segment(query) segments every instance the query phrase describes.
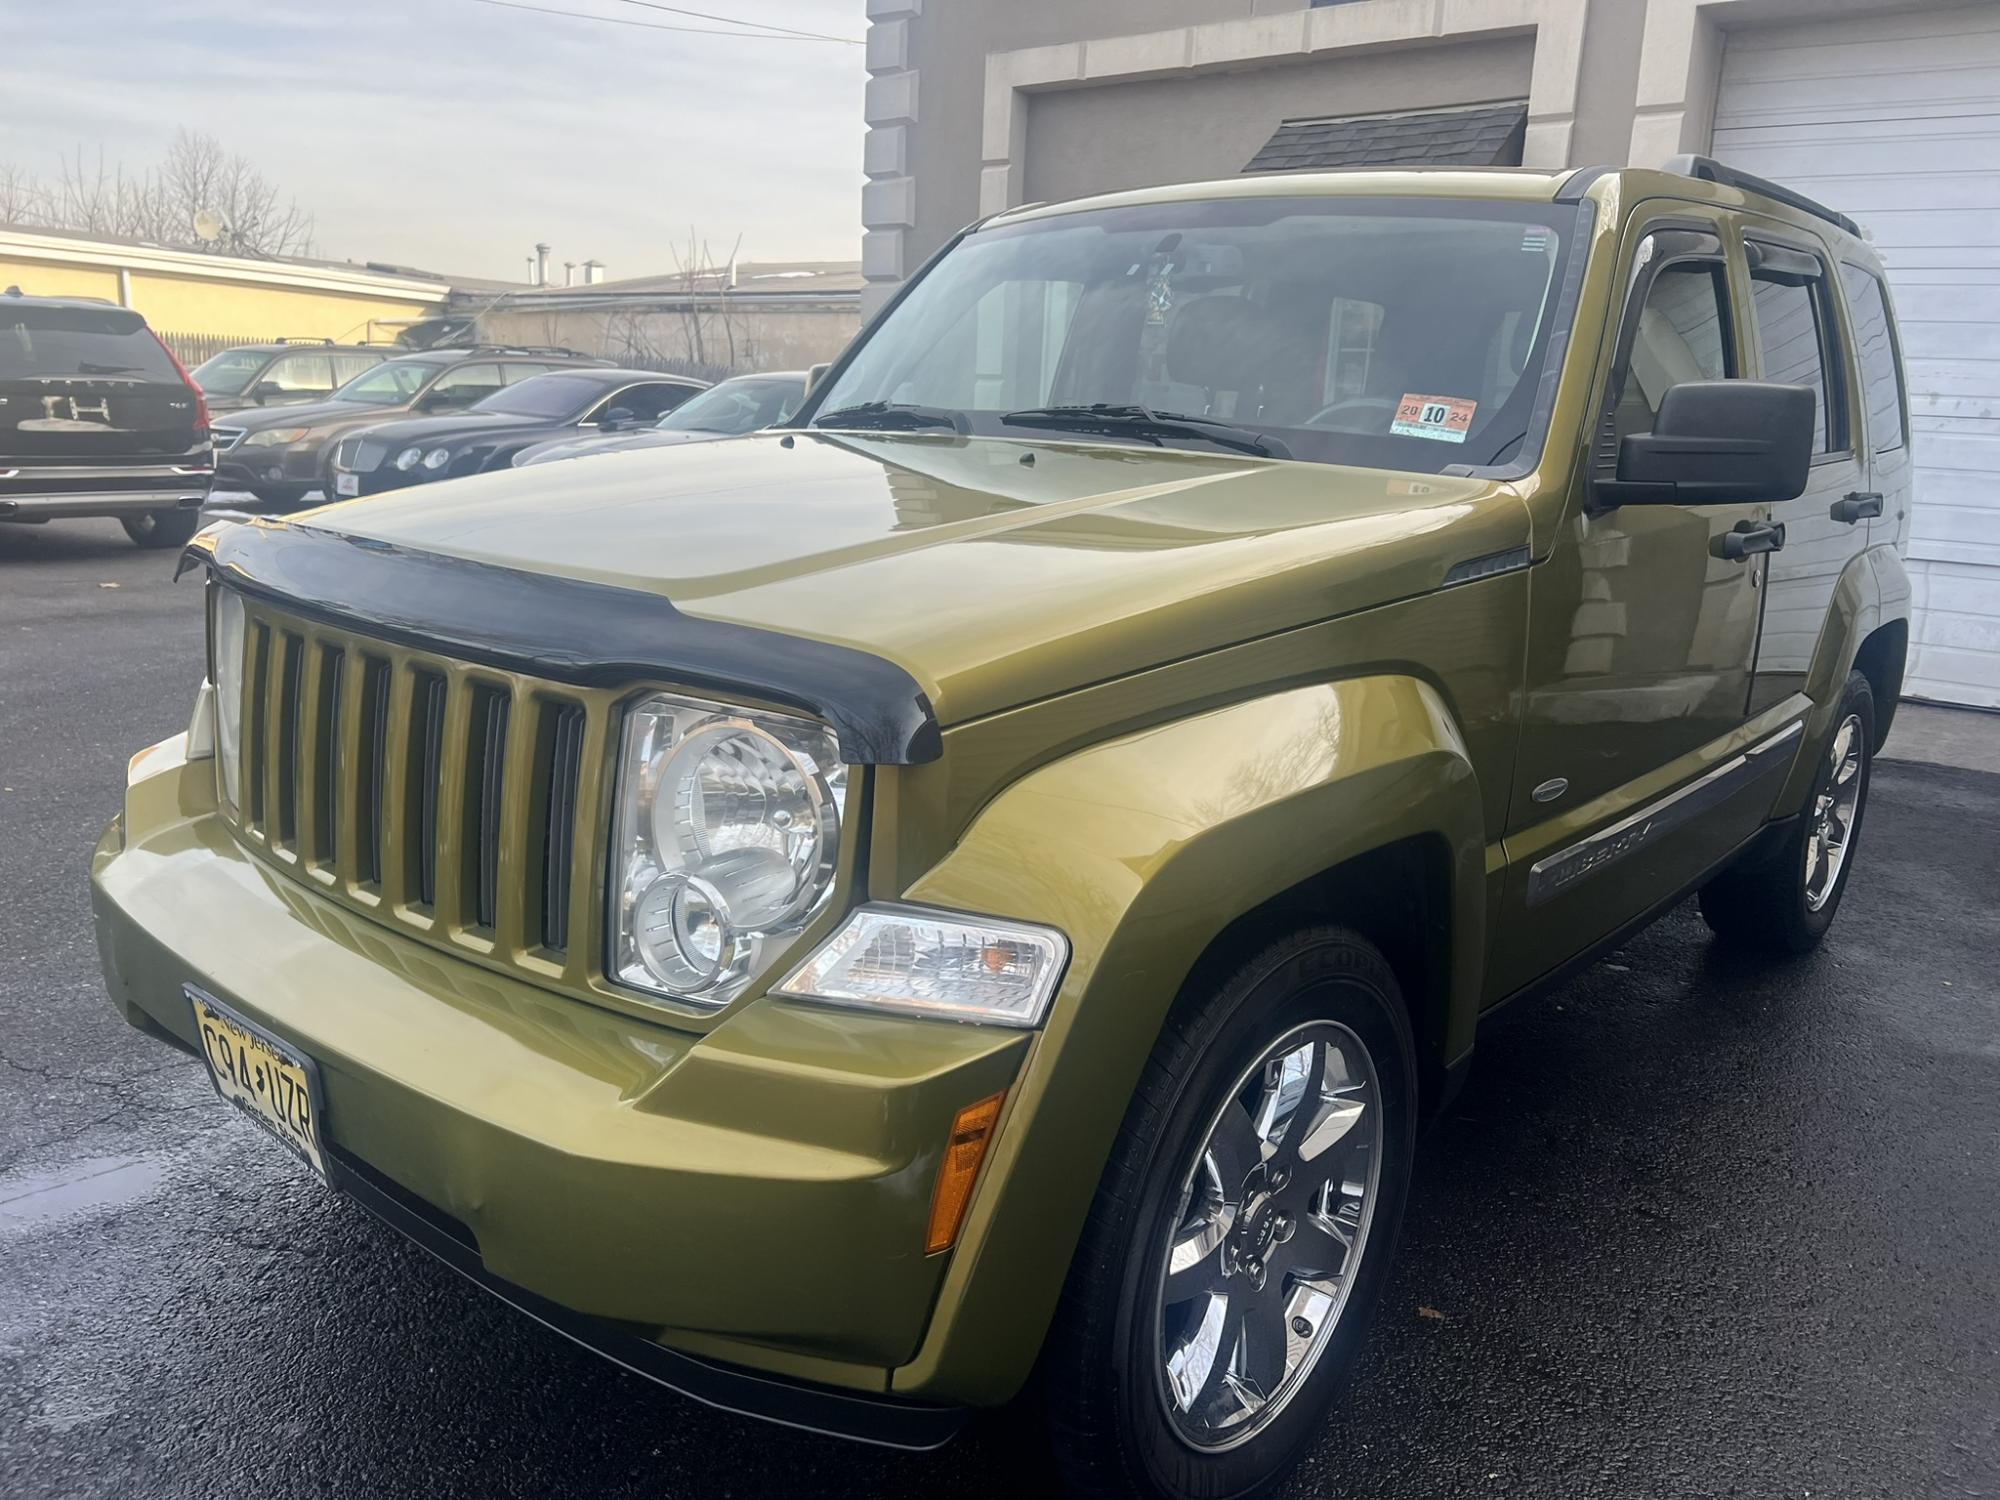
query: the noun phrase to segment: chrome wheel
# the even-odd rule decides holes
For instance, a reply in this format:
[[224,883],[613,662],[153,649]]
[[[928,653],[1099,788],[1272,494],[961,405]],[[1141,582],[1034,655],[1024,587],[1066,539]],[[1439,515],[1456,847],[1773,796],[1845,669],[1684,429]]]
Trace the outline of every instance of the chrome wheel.
[[1184,1178],[1164,1255],[1156,1317],[1160,1394],[1173,1427],[1191,1446],[1216,1451],[1248,1441],[1282,1411],[1314,1369],[1340,1319],[1366,1247],[1380,1176],[1382,1097],[1376,1069],[1362,1040],[1344,1024],[1311,1022],[1279,1037],[1233,1085]]
[[1836,889],[1851,840],[1860,803],[1865,735],[1859,715],[1849,714],[1833,735],[1830,750],[1831,779],[1815,798],[1805,849],[1805,899],[1809,910],[1821,911]]

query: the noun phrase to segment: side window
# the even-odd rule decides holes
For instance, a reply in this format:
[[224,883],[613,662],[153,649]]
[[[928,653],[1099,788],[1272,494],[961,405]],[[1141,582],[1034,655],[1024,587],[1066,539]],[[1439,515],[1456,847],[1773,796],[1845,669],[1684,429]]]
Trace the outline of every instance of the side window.
[[1765,381],[1806,386],[1814,391],[1816,407],[1814,452],[1827,454],[1845,446],[1843,411],[1836,398],[1838,364],[1828,353],[1833,349],[1834,325],[1829,313],[1825,279],[1810,256],[1780,249],[1757,254],[1753,246],[1752,284],[1756,331]]
[[1654,277],[1637,312],[1615,412],[1616,436],[1652,431],[1666,390],[1686,382],[1735,378],[1725,266],[1719,261],[1695,260],[1668,264]]
[[436,381],[425,397],[425,405],[432,408],[454,409],[466,407],[498,391],[502,386],[501,368],[496,364],[483,363],[458,365],[447,371]]
[[662,382],[637,385],[614,394],[591,419],[600,421],[606,411],[621,407],[631,412],[635,419],[649,422],[674,409],[693,393],[691,388],[673,383]]
[[334,387],[331,362],[326,355],[287,355],[276,361],[260,379],[260,384],[274,384],[280,391],[290,394],[328,392]]
[[1908,442],[1904,427],[1902,377],[1886,298],[1879,278],[1862,268],[1847,263],[1840,268],[1853,326],[1867,415],[1867,429],[1871,448],[1878,453],[1902,449]]
[[343,384],[375,367],[381,361],[377,356],[366,354],[337,354],[332,356],[336,381]]
[[512,385],[545,373],[549,373],[563,367],[537,363],[514,362],[502,366],[502,378],[507,385]]

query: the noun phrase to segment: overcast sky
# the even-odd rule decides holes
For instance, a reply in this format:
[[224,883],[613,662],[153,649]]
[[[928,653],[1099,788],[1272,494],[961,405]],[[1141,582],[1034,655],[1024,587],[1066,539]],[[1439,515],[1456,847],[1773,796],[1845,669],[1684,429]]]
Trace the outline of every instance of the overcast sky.
[[[864,66],[861,47],[650,30],[456,0],[66,0],[48,5],[5,3],[6,86],[0,88],[0,161],[50,175],[76,145],[132,168],[149,164],[180,125],[209,132],[250,158],[316,216],[319,255],[393,261],[451,274],[522,280],[535,241],[552,243],[554,264],[598,258],[612,279],[667,271],[693,225],[721,259],[740,233],[743,259],[858,259]],[[859,39],[865,31],[862,0],[685,0],[685,8]],[[658,25],[716,26],[618,0],[522,0],[548,8]]]

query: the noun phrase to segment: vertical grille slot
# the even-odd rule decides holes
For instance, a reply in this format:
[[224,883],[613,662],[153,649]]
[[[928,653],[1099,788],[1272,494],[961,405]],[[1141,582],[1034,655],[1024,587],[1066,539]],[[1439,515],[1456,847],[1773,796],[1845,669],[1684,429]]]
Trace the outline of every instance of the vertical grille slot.
[[471,916],[473,924],[491,932],[498,924],[501,830],[510,699],[505,689],[481,686],[474,689],[465,788],[467,802],[463,826],[468,836],[460,841],[465,863],[460,887],[472,893]]
[[549,768],[539,817],[540,945],[557,954],[567,951],[570,904],[570,874],[573,861],[577,800],[585,730],[585,711],[577,704],[560,704],[544,709],[537,760]]
[[409,810],[407,826],[414,829],[412,881],[419,903],[434,908],[437,894],[439,818],[447,689],[444,677],[431,673],[418,673],[415,680],[410,739]]
[[392,673],[387,661],[364,657],[359,744],[361,759],[356,784],[356,825],[360,832],[359,880],[379,889],[384,879],[384,827]]
[[268,626],[258,622],[252,626],[248,654],[249,710],[245,736],[248,764],[245,768],[244,785],[247,818],[250,825],[268,834],[266,795],[270,734],[269,673],[268,667],[271,632]]
[[276,707],[278,737],[277,754],[277,809],[275,838],[278,843],[295,847],[298,834],[297,822],[301,733],[304,708],[301,678],[303,659],[303,643],[299,636],[286,632],[281,635],[283,654],[278,703]]
[[340,818],[339,804],[340,760],[343,749],[343,714],[346,655],[339,647],[321,645],[314,718],[314,742],[317,752],[314,764],[314,789],[311,801],[313,819],[311,857],[324,864],[332,865],[338,857]]

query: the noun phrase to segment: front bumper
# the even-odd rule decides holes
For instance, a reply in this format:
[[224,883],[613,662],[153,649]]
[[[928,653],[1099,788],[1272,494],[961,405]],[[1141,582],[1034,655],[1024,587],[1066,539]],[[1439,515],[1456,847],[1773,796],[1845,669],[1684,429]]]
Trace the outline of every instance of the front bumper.
[[324,444],[314,443],[284,447],[250,446],[240,442],[218,454],[216,465],[216,485],[221,488],[253,491],[271,488],[311,488],[320,485],[325,477]]
[[123,817],[107,831],[92,860],[92,891],[99,945],[112,1000],[132,1023],[191,1050],[194,1031],[181,986],[196,983],[314,1058],[324,1083],[324,1134],[349,1192],[406,1209],[401,1226],[533,1315],[700,1399],[801,1424],[913,1447],[942,1441],[951,1390],[887,1391],[924,1338],[947,1258],[922,1253],[931,1194],[948,1129],[960,1107],[1012,1085],[1028,1046],[1022,1034],[753,1001],[701,1036],[616,1014],[465,964],[337,906],[243,851],[214,809],[210,762],[186,763],[179,738],[134,757]]

